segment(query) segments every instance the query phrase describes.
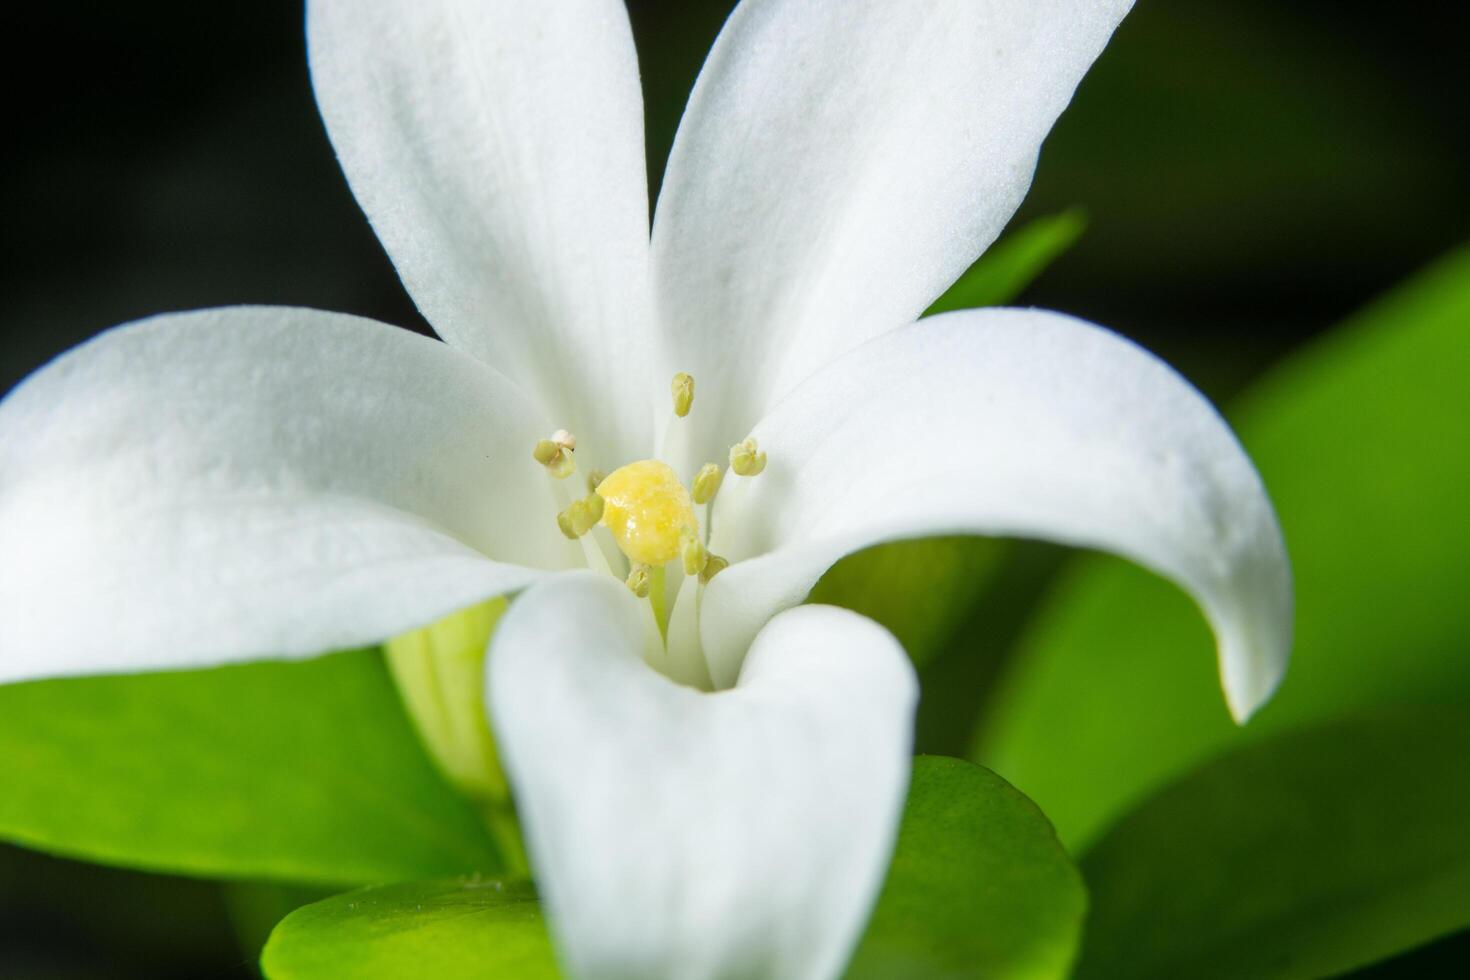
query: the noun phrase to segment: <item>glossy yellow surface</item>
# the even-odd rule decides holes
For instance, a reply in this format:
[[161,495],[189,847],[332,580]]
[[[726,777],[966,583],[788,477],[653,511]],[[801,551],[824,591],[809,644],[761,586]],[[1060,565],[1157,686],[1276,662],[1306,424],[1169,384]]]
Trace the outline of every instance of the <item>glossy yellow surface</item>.
[[608,528],[621,551],[633,562],[659,566],[680,556],[682,547],[681,535],[685,528],[697,529],[698,525],[689,493],[670,466],[657,460],[645,460],[624,465],[607,476],[598,486],[596,492],[604,501],[602,523]]

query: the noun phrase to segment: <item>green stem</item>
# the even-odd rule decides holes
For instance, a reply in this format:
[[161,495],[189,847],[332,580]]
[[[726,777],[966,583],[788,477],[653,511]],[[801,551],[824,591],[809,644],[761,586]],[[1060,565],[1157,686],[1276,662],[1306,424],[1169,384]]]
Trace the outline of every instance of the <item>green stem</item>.
[[667,644],[668,623],[670,610],[668,606],[666,592],[666,568],[662,565],[650,567],[650,588],[648,597],[662,638]]

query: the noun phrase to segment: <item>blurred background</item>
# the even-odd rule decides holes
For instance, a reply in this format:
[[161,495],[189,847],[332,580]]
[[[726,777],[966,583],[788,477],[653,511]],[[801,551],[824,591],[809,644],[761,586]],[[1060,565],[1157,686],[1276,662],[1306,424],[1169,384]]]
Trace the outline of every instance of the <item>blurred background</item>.
[[[1021,298],[1101,322],[1155,349],[1218,402],[1227,399],[1281,357],[1464,240],[1470,227],[1470,128],[1464,124],[1470,69],[1453,4],[1240,0],[1142,0],[1084,83],[1047,144],[1020,221],[1080,206],[1088,230]],[[346,188],[317,115],[308,83],[300,3],[203,4],[159,1],[145,4],[17,5],[0,15],[7,135],[0,189],[0,393],[57,354],[111,325],[156,312],[239,303],[291,304],[347,311],[426,331]],[[0,847],[0,976],[251,976],[255,929],[249,901],[208,884],[100,869]],[[731,4],[718,0],[634,0],[630,5],[642,61],[654,189],[692,79]],[[921,720],[920,747],[963,756],[974,717],[931,699]],[[1056,568],[1056,551],[1038,548],[1013,556],[1011,616],[1019,618]],[[951,660],[953,673],[984,678],[994,663],[980,656]]]

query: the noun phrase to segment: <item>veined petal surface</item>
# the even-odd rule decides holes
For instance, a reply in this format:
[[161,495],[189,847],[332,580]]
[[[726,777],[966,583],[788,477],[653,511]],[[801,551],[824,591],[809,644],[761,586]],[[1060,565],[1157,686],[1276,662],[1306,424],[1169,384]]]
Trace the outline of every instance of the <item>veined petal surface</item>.
[[524,389],[559,425],[579,434],[583,461],[608,469],[647,453],[650,436],[647,333],[648,211],[641,88],[631,32],[622,0],[309,0],[307,28],[312,79],[320,109],[350,185],[421,312],[446,341],[492,364]]
[[693,417],[695,454],[709,458],[743,436],[777,399],[825,363],[874,336],[915,320],[999,234],[1028,189],[1041,143],[1132,2],[1124,0],[743,0],[725,26],[702,70],[675,142],[656,211],[653,236],[654,274],[670,369],[693,372],[701,387]]
[[643,624],[636,602],[619,582],[587,573],[559,577],[524,592],[505,616],[491,646],[488,691],[494,725],[517,799],[532,861],[566,970],[581,978],[832,977],[844,968],[885,875],[907,784],[916,682],[897,641],[870,620],[831,607],[809,606],[781,614],[760,631],[735,689],[711,695],[675,684],[642,662]]
[[[521,587],[544,569],[576,563],[576,552],[554,529],[555,500],[527,448],[546,423],[505,380],[472,358],[433,340],[369,320],[302,309],[240,307],[162,316],[113,329],[39,370],[0,403],[0,680],[207,665],[266,656],[302,656],[373,643],[483,598]],[[545,515],[545,535],[526,520],[527,514]]]
[[846,356],[801,386],[753,430],[770,462],[758,479],[729,479],[717,498],[711,549],[735,562],[710,583],[701,605],[701,636],[716,687],[732,681],[745,646],[772,612],[800,601],[820,574],[840,556],[881,540],[955,533],[1034,537],[1119,553],[1175,581],[1195,598],[1216,632],[1225,697],[1237,718],[1245,718],[1273,691],[1287,664],[1292,624],[1292,580],[1277,520],[1257,473],[1225,422],[1201,395],[1167,365],[1127,340],[1083,321],[1046,311],[995,309],[944,314],[883,336]]

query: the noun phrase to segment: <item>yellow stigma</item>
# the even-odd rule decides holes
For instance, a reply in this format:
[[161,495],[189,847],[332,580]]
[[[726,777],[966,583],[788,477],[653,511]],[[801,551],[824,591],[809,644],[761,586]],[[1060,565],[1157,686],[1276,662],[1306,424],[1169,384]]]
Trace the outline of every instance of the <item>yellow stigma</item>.
[[657,460],[644,460],[625,465],[611,473],[598,485],[596,492],[604,501],[602,523],[608,528],[619,548],[632,562],[650,566],[659,566],[681,556],[685,528],[697,530],[698,525],[689,494],[671,467]]

